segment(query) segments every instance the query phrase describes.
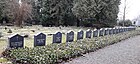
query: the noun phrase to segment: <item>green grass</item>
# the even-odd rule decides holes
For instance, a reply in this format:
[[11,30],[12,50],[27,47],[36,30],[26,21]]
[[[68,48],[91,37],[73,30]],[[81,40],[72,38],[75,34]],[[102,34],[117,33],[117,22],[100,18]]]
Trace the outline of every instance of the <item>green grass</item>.
[[0,58],[0,64],[12,64],[12,62],[5,58]]
[[0,58],[0,63],[7,62],[9,61],[5,58]]
[[7,45],[6,40],[0,39],[0,56],[1,54],[5,49]]

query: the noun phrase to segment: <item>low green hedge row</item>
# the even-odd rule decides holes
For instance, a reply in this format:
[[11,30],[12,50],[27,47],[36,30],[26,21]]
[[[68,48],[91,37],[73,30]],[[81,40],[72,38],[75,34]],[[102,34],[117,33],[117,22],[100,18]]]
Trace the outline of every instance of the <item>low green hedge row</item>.
[[76,42],[69,43],[55,44],[48,45],[43,47],[27,48],[28,47],[23,48],[8,50],[7,50],[4,52],[3,53],[4,56],[10,60],[15,64],[19,63],[20,64],[51,64],[60,63],[64,61],[71,60],[69,59],[74,58],[78,56],[81,56],[86,53],[92,52],[96,50],[106,46],[109,45],[116,43],[120,41],[136,35],[139,35],[140,33],[140,31],[138,30],[134,30],[136,31],[132,31],[118,34],[114,35],[111,35],[100,37],[89,39],[80,40]]

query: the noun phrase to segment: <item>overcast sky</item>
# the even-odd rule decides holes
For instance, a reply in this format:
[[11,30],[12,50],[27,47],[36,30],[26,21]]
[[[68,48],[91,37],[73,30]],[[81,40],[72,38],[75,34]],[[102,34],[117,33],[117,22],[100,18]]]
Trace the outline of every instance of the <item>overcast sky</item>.
[[[132,20],[138,16],[139,14],[140,16],[140,0],[127,0],[127,9],[126,13],[127,11],[126,18],[127,19],[128,19]],[[120,11],[119,15],[118,13],[118,18],[121,19],[122,19],[122,17],[124,6],[124,0],[121,0]]]

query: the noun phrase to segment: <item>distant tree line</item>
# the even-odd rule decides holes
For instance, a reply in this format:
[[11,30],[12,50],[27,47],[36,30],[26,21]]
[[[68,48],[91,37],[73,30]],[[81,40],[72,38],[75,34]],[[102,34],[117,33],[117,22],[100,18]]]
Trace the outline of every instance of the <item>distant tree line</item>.
[[[117,16],[119,12],[119,8],[120,0],[21,0],[21,2],[27,2],[23,5],[28,4],[27,7],[23,7],[26,9],[24,10],[24,8],[22,12],[18,12],[20,13],[24,12],[25,14],[18,14],[20,15],[19,18],[18,19],[20,18],[19,22],[21,22],[23,21],[27,23],[42,24],[44,26],[58,26],[62,25],[67,26],[81,26],[92,27],[90,26],[106,27],[115,26],[117,23]],[[16,15],[13,14],[17,12],[17,11],[16,7],[9,7],[14,4],[18,4],[19,2],[19,0],[0,0],[0,21],[2,24],[3,20],[5,20],[11,22],[15,22],[16,20]],[[10,5],[8,4],[12,2],[12,1],[15,2]],[[29,15],[26,13],[25,12],[29,12]],[[19,6],[21,5],[17,5],[15,6]],[[30,14],[30,10],[32,11]],[[29,11],[24,11],[26,10],[28,10]],[[23,19],[21,18],[20,17],[23,17]],[[24,18],[25,16],[26,18],[26,19]],[[29,6],[31,7],[28,7]]]
[[126,27],[130,26],[134,26],[132,25],[136,23],[134,22],[133,24],[132,21],[128,19],[128,20],[123,21],[125,20],[120,20],[118,23],[119,26],[128,26]]

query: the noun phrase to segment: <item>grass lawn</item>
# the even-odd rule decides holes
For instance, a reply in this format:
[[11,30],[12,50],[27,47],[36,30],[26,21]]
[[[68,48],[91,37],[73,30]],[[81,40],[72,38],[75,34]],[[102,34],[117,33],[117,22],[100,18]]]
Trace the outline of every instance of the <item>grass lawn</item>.
[[0,39],[0,56],[1,54],[5,49],[7,45],[7,44],[6,40],[4,40]]
[[0,63],[6,62],[9,61],[5,58],[0,58]]

